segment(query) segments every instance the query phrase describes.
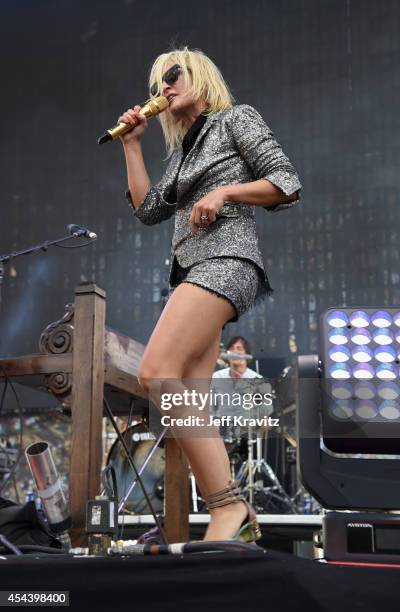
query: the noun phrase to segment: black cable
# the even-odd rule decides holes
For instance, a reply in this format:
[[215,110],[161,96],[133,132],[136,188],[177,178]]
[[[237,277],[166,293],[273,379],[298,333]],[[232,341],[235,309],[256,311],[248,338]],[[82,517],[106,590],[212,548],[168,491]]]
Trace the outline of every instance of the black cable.
[[6,485],[7,485],[11,478],[13,478],[18,465],[23,454],[23,423],[22,408],[19,399],[18,395],[12,382],[9,378],[4,368],[1,364],[0,367],[3,372],[5,379],[8,383],[15,397],[18,409],[19,414],[20,426],[20,435],[18,455],[16,460],[8,475],[1,484],[0,489],[0,495],[1,495]]
[[7,376],[4,380],[4,385],[2,395],[0,402],[0,415],[1,415],[3,408],[5,398],[7,390],[8,384],[8,378]]
[[159,519],[153,507],[150,499],[143,482],[133,461],[126,443],[115,421],[115,419],[107,399],[103,396],[103,402],[105,406],[107,414],[117,434],[117,436],[126,454],[127,459],[141,487],[146,500],[153,517],[158,528],[162,539],[165,544],[169,544],[168,543],[165,532]]
[[74,249],[81,248],[90,244],[96,241],[96,239],[92,239],[92,240],[86,242],[79,245],[73,246],[66,246],[59,244],[55,244],[53,245],[59,248],[70,249]]
[[186,543],[181,543],[173,545],[146,544],[126,545],[120,548],[112,548],[110,551],[111,556],[164,555],[162,554],[181,555],[187,553],[220,553],[224,552],[247,553],[257,553],[265,555],[267,551],[255,543],[246,543],[241,541],[229,540],[221,540],[219,541],[190,541]]
[[[81,248],[88,245],[97,240],[97,237],[73,247],[67,247],[60,244],[62,242],[78,237],[83,237],[83,235],[74,235],[65,236],[56,240],[52,241],[46,241],[40,244],[29,248],[22,251],[15,252],[5,255],[0,255],[0,265],[3,264],[9,263],[15,258],[19,256],[38,253],[41,251],[46,252],[52,246],[56,246],[62,248]],[[2,276],[4,276],[4,272],[2,272]],[[4,265],[2,269],[4,271]]]
[[276,443],[275,447],[275,451],[274,470],[275,474],[277,474],[279,469],[279,447],[280,435],[279,437],[276,433],[275,436],[275,443]]
[[[115,470],[112,465],[107,465],[103,470],[101,475],[101,479],[104,491],[109,500],[118,502],[118,492],[116,476]],[[111,477],[111,485],[110,487],[109,473]]]
[[[64,549],[52,548],[52,547],[29,544],[27,545],[20,545],[17,547],[9,542],[7,546],[6,545],[0,546],[0,553],[3,553],[6,548],[11,550],[10,545],[16,548],[20,551],[19,553],[15,552],[15,554],[22,555],[20,554],[31,552],[29,551],[35,552],[39,552],[55,554],[62,555],[70,554]],[[3,541],[4,536],[0,536],[0,541]]]

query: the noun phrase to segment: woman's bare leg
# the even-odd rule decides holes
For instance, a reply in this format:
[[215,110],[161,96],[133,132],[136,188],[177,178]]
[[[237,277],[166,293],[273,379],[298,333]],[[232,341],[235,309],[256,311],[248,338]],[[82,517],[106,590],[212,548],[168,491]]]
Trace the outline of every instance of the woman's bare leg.
[[[210,510],[211,520],[206,532],[204,539],[209,541],[213,540],[228,539],[232,536],[239,527],[246,515],[247,511],[243,504],[233,504]],[[209,349],[205,351],[202,357],[193,364],[188,365],[184,373],[184,378],[203,380],[210,379],[215,369],[220,343],[221,331],[215,340],[214,345],[210,345]],[[229,459],[224,442],[220,436],[207,439],[214,447],[213,451],[218,459],[225,467],[225,472],[231,479],[231,473]],[[202,462],[199,468],[199,476],[202,477],[202,471],[210,468]],[[219,489],[209,490],[204,494],[203,488],[198,481],[199,488],[203,495],[212,493]]]
[[[198,286],[183,282],[174,291],[167,303],[148,343],[141,361],[139,373],[139,382],[144,389],[151,394],[152,382],[162,379],[175,379],[170,383],[179,387],[179,381],[183,378],[202,383],[211,378],[217,358],[222,325],[234,315],[234,309],[228,300],[223,299]],[[215,427],[211,437],[191,436],[182,436],[182,431],[176,439],[188,458],[202,495],[206,496],[225,488],[231,478],[229,460],[224,444]],[[211,540],[231,538],[247,513],[244,503],[238,503],[212,510],[212,519],[205,538]]]

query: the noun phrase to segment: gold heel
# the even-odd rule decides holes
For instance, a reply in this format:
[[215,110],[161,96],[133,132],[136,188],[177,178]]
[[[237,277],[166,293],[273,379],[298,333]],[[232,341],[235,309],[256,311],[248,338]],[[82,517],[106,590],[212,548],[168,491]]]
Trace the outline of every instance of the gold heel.
[[236,534],[233,539],[236,540],[243,541],[249,543],[254,542],[260,539],[262,535],[260,527],[256,519],[243,525]]
[[247,515],[236,533],[232,538],[234,540],[250,543],[257,541],[262,537],[261,529],[257,521],[255,512],[251,505],[246,500],[240,491],[237,482],[233,480],[230,480],[227,487],[215,493],[205,497],[205,501],[209,510],[218,507],[240,502],[240,501],[244,502],[247,508]]

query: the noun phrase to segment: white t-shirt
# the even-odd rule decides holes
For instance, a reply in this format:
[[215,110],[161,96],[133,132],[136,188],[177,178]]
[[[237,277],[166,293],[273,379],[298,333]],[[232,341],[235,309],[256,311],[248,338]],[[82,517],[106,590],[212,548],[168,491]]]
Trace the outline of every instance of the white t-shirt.
[[[230,367],[226,367],[228,368],[220,369],[213,373],[212,378],[227,378],[231,377],[233,381],[234,379],[230,375]],[[240,378],[262,378],[262,375],[261,375],[255,371],[249,368],[247,368],[244,373],[240,375]]]
[[[269,382],[261,383],[261,387],[250,383],[246,383],[246,379],[261,379],[264,377],[252,369],[248,368],[237,378],[232,378],[230,368],[228,367],[212,373],[211,389],[214,393],[212,405],[216,414],[246,414],[250,416],[243,402],[245,398],[247,403],[251,402],[250,397],[253,393],[258,393],[269,394],[273,391]],[[266,399],[267,404],[264,408],[264,413],[271,414],[273,410],[271,404],[271,399]],[[229,394],[231,398],[225,400],[225,404],[221,407],[221,395],[218,399],[218,394]],[[240,401],[240,395],[244,399]]]

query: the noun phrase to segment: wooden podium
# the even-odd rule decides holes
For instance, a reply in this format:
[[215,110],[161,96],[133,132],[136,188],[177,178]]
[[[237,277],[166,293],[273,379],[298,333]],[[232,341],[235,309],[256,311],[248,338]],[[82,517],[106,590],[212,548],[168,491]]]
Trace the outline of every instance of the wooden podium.
[[[66,312],[60,320],[49,325],[42,334],[39,341],[40,353],[21,357],[0,360],[0,378],[4,378],[3,370],[10,377],[45,377],[46,386],[72,413],[72,434],[69,481],[70,485],[69,497],[73,526],[70,534],[75,547],[85,543],[85,529],[86,503],[100,493],[100,477],[102,461],[102,419],[104,411],[103,400],[106,394],[112,406],[112,397],[117,398],[119,406],[118,414],[124,414],[124,406],[134,401],[134,415],[142,414],[147,407],[145,395],[137,380],[138,367],[145,346],[105,326],[106,310],[106,292],[92,283],[84,283],[75,288],[75,303],[66,305]],[[189,537],[189,494],[187,461],[173,438],[166,438],[165,443],[165,529],[169,543],[187,541]]]

